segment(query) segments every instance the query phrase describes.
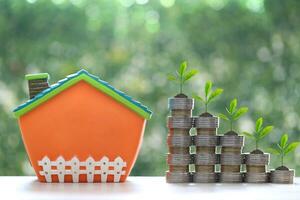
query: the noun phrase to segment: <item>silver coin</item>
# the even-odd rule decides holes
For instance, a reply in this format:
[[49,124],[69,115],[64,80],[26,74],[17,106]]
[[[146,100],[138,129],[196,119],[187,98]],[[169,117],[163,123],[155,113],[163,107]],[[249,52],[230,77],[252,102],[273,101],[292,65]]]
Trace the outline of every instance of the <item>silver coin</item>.
[[194,136],[194,142],[195,146],[211,147],[216,146],[217,146],[218,141],[218,137],[213,135],[198,135]]
[[219,181],[222,183],[241,183],[243,180],[243,174],[238,172],[231,172],[229,173],[220,173],[219,176]]
[[187,183],[191,182],[192,176],[190,173],[173,172],[168,172],[170,171],[166,172],[166,182],[169,183]]
[[223,165],[241,165],[243,162],[242,155],[236,154],[221,154],[220,157],[220,164]]
[[194,155],[195,163],[197,165],[213,165],[217,163],[217,158],[216,154],[200,153]]
[[264,183],[268,182],[268,174],[266,173],[245,173],[244,178],[244,182],[251,183]]
[[191,136],[177,135],[168,135],[167,140],[167,142],[168,146],[181,147],[188,147],[192,145],[192,138]]
[[269,163],[269,159],[270,155],[267,153],[263,154],[244,154],[245,160],[245,164],[248,165],[260,166],[261,165],[268,165]]
[[194,99],[186,98],[169,98],[168,101],[168,109],[171,110],[192,110],[194,107]]
[[242,147],[244,144],[244,137],[242,136],[229,135],[225,135],[220,137],[220,145],[224,147]]
[[294,182],[294,178],[295,174],[294,170],[273,170],[275,171],[271,171],[270,178],[270,182],[275,183],[279,183],[292,184]]
[[196,117],[195,120],[195,127],[198,128],[218,128],[219,126],[219,118],[217,117]]
[[181,117],[168,117],[167,122],[167,127],[170,128],[177,128],[188,129],[193,127],[193,118]]
[[209,173],[197,172],[193,174],[193,182],[198,183],[213,183],[217,182],[217,174],[215,173]]
[[192,160],[193,160],[191,155],[189,154],[168,154],[167,157],[167,164],[170,165],[187,165],[192,164]]

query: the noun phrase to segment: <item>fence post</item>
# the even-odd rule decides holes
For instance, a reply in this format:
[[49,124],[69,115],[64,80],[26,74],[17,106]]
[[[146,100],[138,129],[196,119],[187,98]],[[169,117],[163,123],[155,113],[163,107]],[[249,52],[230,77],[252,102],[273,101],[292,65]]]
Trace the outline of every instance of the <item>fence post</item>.
[[59,156],[56,161],[57,165],[58,177],[60,183],[63,183],[64,182],[65,170],[65,159],[61,156]]
[[51,169],[51,163],[50,159],[46,156],[41,160],[41,164],[43,171],[41,172],[45,173],[43,175],[45,176],[46,182],[52,182]]
[[93,182],[94,178],[94,168],[95,162],[93,158],[92,157],[88,157],[88,159],[86,161],[86,168],[87,178],[87,182]]
[[109,159],[105,156],[100,160],[101,174],[101,182],[107,182],[107,176],[109,172]]
[[114,169],[113,171],[114,175],[114,182],[119,182],[120,180],[121,174],[122,176],[122,171],[124,164],[124,163],[121,157],[117,157],[114,161],[113,163]]
[[78,158],[77,157],[73,157],[71,161],[71,168],[72,176],[72,180],[74,183],[78,183],[79,181],[80,166],[80,162]]

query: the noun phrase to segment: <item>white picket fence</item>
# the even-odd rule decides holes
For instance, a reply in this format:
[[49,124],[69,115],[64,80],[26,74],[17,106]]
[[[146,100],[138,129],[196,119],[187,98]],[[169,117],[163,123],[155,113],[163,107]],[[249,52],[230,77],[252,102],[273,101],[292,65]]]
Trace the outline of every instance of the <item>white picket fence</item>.
[[[94,175],[100,175],[101,179],[101,182],[107,182],[107,175],[114,175],[114,182],[119,182],[122,175],[124,175],[126,171],[123,171],[123,167],[126,167],[126,164],[121,157],[117,157],[114,161],[109,161],[108,157],[103,157],[101,160],[97,161],[94,160],[93,157],[88,157],[85,161],[81,161],[76,157],[74,157],[70,160],[66,161],[62,156],[58,157],[55,161],[51,161],[46,155],[42,160],[38,161],[38,165],[42,167],[42,171],[39,171],[40,175],[45,176],[46,182],[52,182],[52,175],[57,175],[59,182],[63,183],[66,175],[72,175],[72,179],[75,183],[79,182],[79,175],[84,174],[87,176],[87,182],[94,182]],[[96,167],[101,168],[96,170]],[[65,168],[68,167],[68,169]]]

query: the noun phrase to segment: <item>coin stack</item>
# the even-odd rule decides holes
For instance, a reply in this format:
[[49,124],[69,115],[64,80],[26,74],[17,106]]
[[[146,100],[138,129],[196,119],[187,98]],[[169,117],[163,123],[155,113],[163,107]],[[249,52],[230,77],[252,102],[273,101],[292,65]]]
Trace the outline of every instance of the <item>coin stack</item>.
[[266,165],[270,164],[269,163],[269,154],[255,154],[249,153],[251,154],[245,154],[245,161],[247,173],[245,175],[245,180],[243,181],[250,183],[264,183],[268,182],[268,174],[266,171]]
[[169,109],[171,112],[171,116],[169,116],[167,122],[167,126],[169,130],[167,141],[169,152],[167,156],[167,163],[169,167],[169,171],[166,172],[166,181],[169,183],[186,183],[191,182],[191,174],[189,171],[189,166],[192,162],[192,158],[190,154],[190,147],[192,143],[192,139],[190,135],[190,130],[193,126],[192,112],[194,105],[194,100],[189,98],[169,98]]
[[217,164],[216,148],[218,141],[217,133],[217,129],[219,126],[219,121],[218,117],[210,116],[200,116],[195,119],[195,127],[197,130],[197,134],[194,138],[194,143],[196,147],[195,162],[195,173],[193,177],[193,182],[200,183],[212,183],[217,181],[217,177],[215,171],[215,164]]
[[241,164],[243,164],[243,155],[242,157],[241,152],[244,142],[244,137],[242,136],[238,136],[238,135],[234,133],[235,134],[226,134],[220,138],[220,144],[222,148],[221,154],[220,157],[221,170],[220,177],[220,182],[225,183],[239,183],[243,181],[243,175],[241,172]]
[[294,180],[295,172],[294,170],[272,170],[270,176],[270,182],[272,183],[289,184],[293,184]]

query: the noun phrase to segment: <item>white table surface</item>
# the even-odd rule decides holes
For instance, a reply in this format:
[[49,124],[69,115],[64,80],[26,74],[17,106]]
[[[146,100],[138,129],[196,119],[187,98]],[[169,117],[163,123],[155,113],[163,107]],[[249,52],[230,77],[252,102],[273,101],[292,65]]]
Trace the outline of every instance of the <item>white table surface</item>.
[[31,176],[25,177],[24,176],[14,177],[6,176],[8,177],[0,177],[0,199],[6,200],[19,199],[35,199],[39,200],[48,199],[67,199],[82,199],[86,200],[95,199],[99,200],[103,199],[107,200],[112,199],[137,199],[142,200],[146,199],[159,200],[173,199],[187,200],[198,199],[196,200],[229,199],[233,200],[237,199],[241,200],[248,199],[256,200],[261,199],[266,200],[270,199],[287,200],[291,199],[296,200],[300,200],[300,177],[295,179],[295,183],[291,185],[271,184],[219,184],[167,184],[164,177],[129,177],[126,183],[94,183],[87,183],[75,184],[69,183],[65,184],[61,183],[39,183],[36,178]]

